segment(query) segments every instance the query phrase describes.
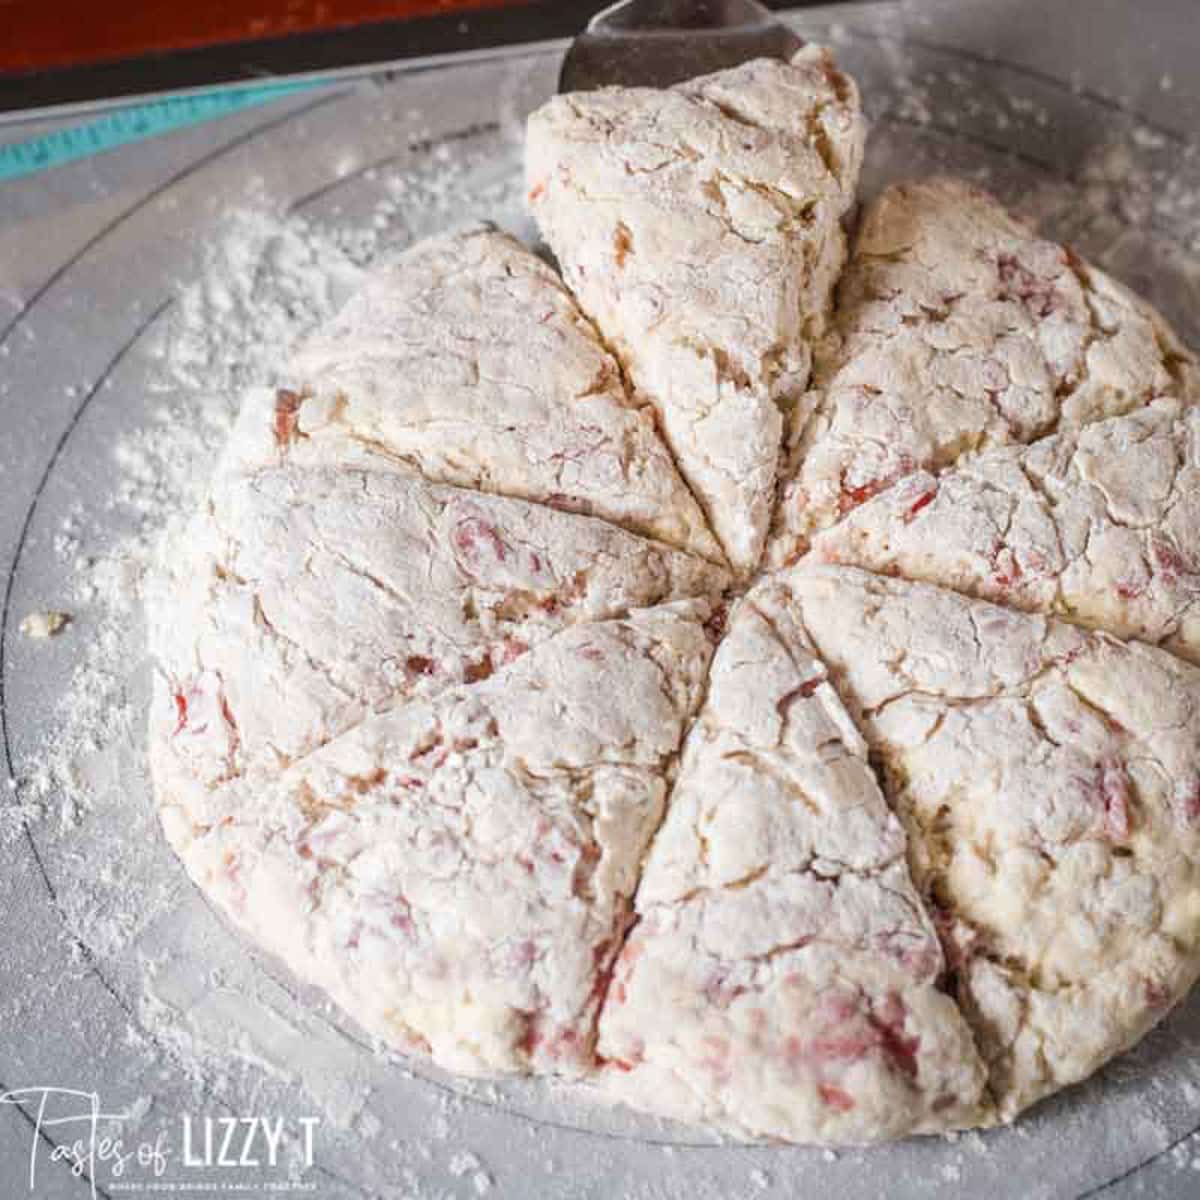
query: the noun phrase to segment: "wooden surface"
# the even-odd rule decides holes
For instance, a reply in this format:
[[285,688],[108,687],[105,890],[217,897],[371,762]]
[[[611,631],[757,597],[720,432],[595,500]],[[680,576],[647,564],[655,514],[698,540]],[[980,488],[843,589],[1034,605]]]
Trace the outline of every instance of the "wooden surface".
[[108,61],[167,50],[185,49],[348,27],[358,24],[516,6],[521,0],[0,0],[0,71],[27,71]]

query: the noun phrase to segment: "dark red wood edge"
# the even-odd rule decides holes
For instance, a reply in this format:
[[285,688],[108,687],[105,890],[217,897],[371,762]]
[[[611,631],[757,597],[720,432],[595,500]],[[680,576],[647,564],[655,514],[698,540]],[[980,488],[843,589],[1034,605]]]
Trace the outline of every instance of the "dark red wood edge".
[[524,0],[204,0],[203,4],[157,0],[54,0],[0,0],[0,71],[22,72],[124,59],[142,55],[324,31],[386,21],[469,13],[481,9],[519,6]]
[[[0,112],[11,126],[14,113],[98,100],[209,87],[226,83],[404,62],[415,59],[574,37],[609,0],[386,0],[389,11],[408,11],[409,17],[349,25],[341,24],[342,17],[366,3],[385,8],[385,0],[324,0],[320,27],[298,29],[299,15],[294,16],[292,33],[182,47],[40,69],[0,71]],[[11,48],[15,14],[24,12],[36,0],[0,0],[0,48]],[[108,11],[124,2],[147,8],[152,0],[64,0],[69,11],[86,6]],[[153,0],[157,5],[191,9],[239,4],[241,0]],[[832,0],[763,0],[774,9],[824,6]],[[296,14],[316,15],[319,0],[292,0]],[[257,0],[276,11],[289,0]],[[49,0],[40,0],[59,19],[62,11]]]

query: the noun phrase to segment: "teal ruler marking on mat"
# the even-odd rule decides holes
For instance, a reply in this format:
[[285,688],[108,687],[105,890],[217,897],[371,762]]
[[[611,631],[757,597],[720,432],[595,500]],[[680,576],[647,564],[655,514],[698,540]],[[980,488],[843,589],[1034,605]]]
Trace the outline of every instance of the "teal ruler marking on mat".
[[0,145],[0,182],[22,177],[178,129],[216,119],[296,93],[321,86],[318,80],[294,80],[273,83],[226,87],[207,92],[170,96],[117,109],[87,123],[69,127],[30,139]]

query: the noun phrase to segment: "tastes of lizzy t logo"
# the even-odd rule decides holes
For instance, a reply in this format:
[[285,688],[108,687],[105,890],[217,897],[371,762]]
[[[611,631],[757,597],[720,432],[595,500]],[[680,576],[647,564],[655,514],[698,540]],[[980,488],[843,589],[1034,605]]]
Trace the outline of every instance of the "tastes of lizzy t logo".
[[0,1104],[19,1106],[32,1125],[26,1176],[29,1192],[36,1195],[40,1171],[47,1170],[46,1164],[61,1164],[77,1178],[87,1179],[94,1199],[101,1185],[107,1192],[212,1192],[220,1189],[222,1179],[235,1181],[238,1192],[314,1192],[315,1185],[301,1181],[298,1175],[312,1166],[318,1117],[300,1117],[286,1123],[283,1117],[181,1115],[149,1136],[128,1137],[121,1127],[134,1121],[133,1113],[104,1110],[99,1093],[54,1087],[31,1087],[0,1093]]

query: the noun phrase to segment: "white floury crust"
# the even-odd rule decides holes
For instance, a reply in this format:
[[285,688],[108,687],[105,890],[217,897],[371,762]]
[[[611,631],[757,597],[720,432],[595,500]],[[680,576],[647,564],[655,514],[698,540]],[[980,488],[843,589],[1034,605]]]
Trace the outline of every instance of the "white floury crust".
[[208,505],[169,546],[148,602],[151,640],[159,661],[152,711],[152,751],[161,799],[245,776],[268,777],[396,699],[486,677],[565,625],[617,616],[632,609],[684,597],[718,594],[726,579],[720,568],[597,520],[519,501],[433,484],[400,470],[283,466],[218,473]]
[[957,993],[989,1068],[989,1085],[1001,1117],[1009,1118],[1041,1097],[1083,1078],[1143,1035],[1191,986],[1200,970],[1200,669],[1158,649],[968,598],[929,585],[882,578],[853,569],[800,565],[782,578],[806,629],[880,763],[889,801],[905,826],[915,883],[933,908],[956,978]]
[[158,669],[150,718],[150,760],[165,831],[192,875],[240,927],[341,1003],[370,1033],[457,1071],[581,1073],[590,1064],[595,1017],[649,839],[661,818],[673,760],[700,695],[712,644],[705,624],[730,577],[648,414],[627,403],[617,369],[550,270],[511,240],[486,231],[424,242],[370,282],[329,330],[312,339],[293,361],[296,388],[248,393],[201,510],[165,546],[146,607]]
[[617,365],[552,270],[512,238],[488,228],[426,239],[371,275],[335,319],[308,339],[291,358],[291,390],[297,399],[289,420],[290,438],[312,453],[346,454],[345,442],[387,454],[432,480],[540,502],[599,517],[715,561],[723,561],[720,550],[656,432],[653,410],[628,398]]
[[1200,410],[1167,399],[1130,414],[1018,448],[1006,448],[981,455],[938,476],[923,470],[905,478],[814,539],[814,555],[819,559],[932,582],[1031,612],[1053,613],[1124,636],[1161,644],[1193,662],[1200,662]]
[[1200,396],[1196,363],[1153,308],[1063,246],[1040,239],[985,193],[954,179],[890,186],[866,211],[847,270],[839,284],[837,313],[831,335],[818,346],[812,390],[794,415],[788,476],[776,514],[769,557],[774,566],[796,560],[817,532],[908,473],[946,468],[965,454],[1001,445],[1021,443],[1135,410],[1160,397]]
[[401,1049],[424,1054],[446,1069],[474,1074],[530,1071],[576,1075],[590,1066],[594,1019],[608,966],[616,952],[646,846],[659,821],[668,787],[666,772],[699,699],[710,652],[703,603],[654,609],[570,629],[536,647],[486,681],[403,702],[354,726],[264,788],[226,787],[200,823],[180,824],[175,845],[193,878],[241,928],[340,1003],[368,1032]]
[[788,63],[762,59],[665,90],[625,88],[558,96],[534,114],[528,123],[526,169],[531,208],[571,287],[622,363],[639,397],[655,406],[668,443],[735,569],[745,574],[757,566],[770,517],[786,412],[800,400],[808,381],[811,341],[824,330],[832,287],[845,256],[841,220],[852,204],[862,155],[864,127],[855,86],[820,47],[809,46]]
[[862,740],[815,656],[787,590],[768,580],[741,601],[713,663],[707,702],[688,738],[668,815],[656,839],[637,894],[638,923],[620,955],[600,1026],[603,1087],[638,1107],[714,1126],[737,1135],[831,1144],[860,1143],[987,1121],[983,1064],[953,1000],[936,988],[944,964],[937,936],[908,875],[903,831],[883,800]]

